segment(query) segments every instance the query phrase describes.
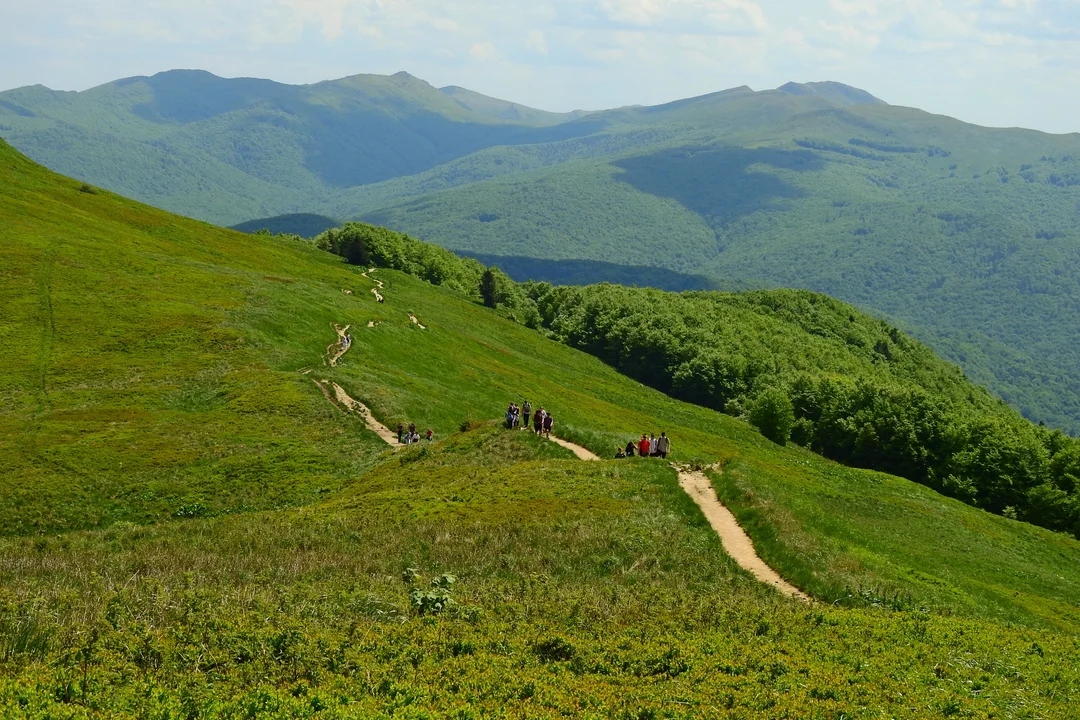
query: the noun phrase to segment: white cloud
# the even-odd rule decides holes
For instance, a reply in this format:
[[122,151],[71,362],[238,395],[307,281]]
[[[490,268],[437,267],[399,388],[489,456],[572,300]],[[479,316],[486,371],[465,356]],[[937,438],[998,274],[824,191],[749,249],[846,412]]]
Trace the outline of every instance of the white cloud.
[[493,43],[489,42],[473,44],[469,51],[470,56],[475,59],[484,62],[489,62],[498,58],[498,53]]
[[528,32],[525,42],[526,47],[540,54],[545,56],[549,54],[549,49],[547,39],[545,33],[539,29],[533,29]]

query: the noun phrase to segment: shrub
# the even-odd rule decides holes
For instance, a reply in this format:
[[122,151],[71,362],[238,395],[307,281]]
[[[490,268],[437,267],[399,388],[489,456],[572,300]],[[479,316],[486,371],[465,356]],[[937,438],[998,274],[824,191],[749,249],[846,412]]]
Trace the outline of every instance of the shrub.
[[749,420],[765,437],[780,445],[784,445],[789,438],[795,422],[794,409],[790,398],[786,390],[778,387],[768,387],[756,396],[749,405]]

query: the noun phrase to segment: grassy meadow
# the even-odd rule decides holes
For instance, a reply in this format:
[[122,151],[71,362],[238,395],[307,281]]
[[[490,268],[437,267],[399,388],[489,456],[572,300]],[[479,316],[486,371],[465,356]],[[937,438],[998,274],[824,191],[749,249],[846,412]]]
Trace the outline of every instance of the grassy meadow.
[[847,609],[784,600],[734,567],[688,499],[678,494],[662,465],[644,460],[587,464],[563,457],[564,451],[527,435],[485,426],[435,445],[408,449],[329,503],[296,510],[66,534],[49,540],[11,539],[0,542],[4,644],[0,646],[0,711],[7,717],[800,717],[1066,717],[1076,694],[1076,636],[911,610]]
[[[0,372],[0,716],[7,718],[419,717],[1068,717],[1080,697],[1078,617],[1080,542],[951,502],[914,483],[836,465],[800,450],[773,445],[744,422],[668,397],[463,297],[397,272],[379,270],[387,303],[377,305],[359,271],[306,244],[231,232],[175,217],[46,172],[0,144],[0,256],[3,365]],[[809,606],[784,599],[734,566],[666,463],[643,459],[581,463],[555,445],[495,424],[507,402],[526,398],[553,411],[556,432],[605,456],[641,432],[668,432],[678,461],[724,464],[714,483],[745,521],[763,557],[822,601]],[[437,442],[392,453],[355,418],[325,401],[311,378],[337,381],[388,426],[410,421],[435,430]],[[354,347],[334,369],[321,364],[335,323],[353,325]]]

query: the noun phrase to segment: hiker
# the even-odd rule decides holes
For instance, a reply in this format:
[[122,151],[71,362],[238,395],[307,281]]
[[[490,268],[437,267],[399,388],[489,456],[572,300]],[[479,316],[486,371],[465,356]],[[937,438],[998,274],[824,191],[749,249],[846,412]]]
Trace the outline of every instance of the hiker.
[[649,441],[649,457],[657,457],[657,439],[655,434],[651,434]]
[[351,347],[352,340],[350,332],[345,334],[344,339],[344,349],[347,350]]
[[514,419],[513,414],[513,406],[512,404],[507,407],[505,414],[506,427],[510,430],[513,426]]
[[670,450],[670,439],[666,436],[666,432],[662,432],[660,437],[657,441],[657,455],[665,460]]
[[415,434],[416,432],[416,427],[415,423],[410,423],[408,429],[410,435]]
[[412,440],[412,433],[406,433],[404,441],[404,444],[407,446],[411,444]]
[[528,400],[525,400],[521,408],[523,421],[522,425],[524,429],[528,428],[530,424],[530,416],[532,412],[532,407]]
[[625,448],[625,457],[635,457],[635,446],[632,441],[628,441]]
[[550,440],[550,434],[553,427],[553,416],[549,413],[545,413],[545,416],[543,420],[543,426],[544,436]]
[[616,459],[623,459],[627,457],[625,450],[620,446],[619,446],[614,457]]
[[429,429],[426,430],[426,440],[429,442],[433,441],[433,430],[429,428]]
[[534,430],[536,434],[540,434],[542,431],[543,423],[543,419],[545,412],[544,408],[542,407],[534,414],[533,424]]
[[649,442],[647,434],[644,433],[638,443],[638,453],[640,457],[648,457],[650,449]]
[[419,443],[421,438],[419,433],[414,431],[410,436],[411,444]]
[[520,408],[514,403],[511,404],[513,415],[513,421],[512,425],[515,429],[518,427],[520,418]]
[[401,444],[403,443],[403,437],[405,430],[403,423],[399,423],[397,427],[397,435],[398,443]]

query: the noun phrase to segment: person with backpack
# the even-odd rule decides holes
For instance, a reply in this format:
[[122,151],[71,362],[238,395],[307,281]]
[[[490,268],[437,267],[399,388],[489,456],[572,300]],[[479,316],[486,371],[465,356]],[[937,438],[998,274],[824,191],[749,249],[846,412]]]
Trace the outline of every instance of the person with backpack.
[[523,429],[528,429],[530,425],[530,417],[532,413],[532,408],[531,403],[527,400],[525,400],[521,407],[522,419],[523,417],[522,425]]
[[657,455],[665,460],[670,450],[670,439],[666,436],[666,432],[662,432],[660,438],[657,439]]
[[549,413],[545,413],[545,416],[543,420],[543,426],[544,436],[549,439],[553,426],[553,416]]

